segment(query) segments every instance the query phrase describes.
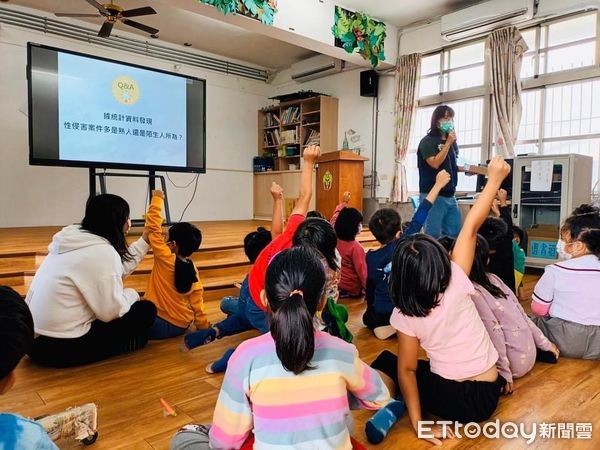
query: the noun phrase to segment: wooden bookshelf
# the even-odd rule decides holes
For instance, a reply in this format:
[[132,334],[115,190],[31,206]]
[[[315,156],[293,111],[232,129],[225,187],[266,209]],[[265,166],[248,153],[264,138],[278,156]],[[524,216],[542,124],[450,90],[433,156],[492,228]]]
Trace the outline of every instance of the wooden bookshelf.
[[[306,147],[307,141],[312,134],[313,140],[320,145],[322,153],[337,151],[338,117],[338,99],[334,97],[319,96],[311,98],[281,103],[277,105],[264,108],[258,111],[258,156],[265,156],[272,155],[274,158],[276,171],[282,171],[289,170],[289,164],[294,164],[299,168],[301,161],[301,152]],[[292,155],[291,146],[295,148]],[[291,141],[286,143],[286,138]],[[318,140],[315,134],[318,133]]]

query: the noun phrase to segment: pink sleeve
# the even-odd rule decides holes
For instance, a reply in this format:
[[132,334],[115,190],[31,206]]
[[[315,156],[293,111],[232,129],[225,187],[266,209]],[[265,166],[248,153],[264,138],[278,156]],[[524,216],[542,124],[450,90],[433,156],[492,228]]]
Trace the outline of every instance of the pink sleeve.
[[401,311],[397,308],[393,309],[390,319],[390,323],[392,326],[394,328],[407,336],[416,337],[416,333],[412,329],[409,322],[409,318],[403,315]]
[[476,293],[472,297],[473,302],[493,344],[499,356],[496,366],[500,374],[507,382],[512,383],[513,379],[509,360],[507,356],[506,342],[503,330],[501,325],[487,301],[487,296],[476,289]]
[[343,209],[348,205],[344,202],[338,204],[330,220],[330,222],[334,227],[340,213],[342,209]]
[[366,289],[367,270],[366,259],[366,254],[364,249],[361,244],[356,240],[352,255],[353,263],[355,269],[358,277],[361,283],[362,288]]
[[544,316],[548,315],[552,303],[554,299],[554,292],[555,278],[552,266],[547,266],[543,275],[535,286],[532,298],[531,306],[533,314],[540,316]]

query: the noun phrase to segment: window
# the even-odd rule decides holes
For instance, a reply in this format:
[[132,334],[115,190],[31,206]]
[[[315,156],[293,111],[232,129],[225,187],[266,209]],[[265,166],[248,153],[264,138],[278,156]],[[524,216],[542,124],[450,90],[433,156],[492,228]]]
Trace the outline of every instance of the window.
[[545,74],[595,65],[596,39],[596,27],[597,15],[596,12],[553,22],[522,31],[522,35],[530,49],[524,54],[521,72],[521,78],[530,78],[540,74]]
[[[483,97],[446,103],[456,111],[454,119],[459,149],[459,162],[475,164],[480,162],[481,157],[483,122]],[[408,191],[419,192],[419,179],[416,153],[420,141],[430,128],[430,122],[433,111],[437,105],[424,107],[418,108],[415,120],[415,126],[413,130],[409,153],[407,157],[407,164],[406,168]],[[463,173],[459,173],[457,191],[476,191],[476,176],[467,176]]]
[[523,112],[516,149],[516,154],[557,154],[576,153],[590,156],[594,158],[592,180],[598,180],[600,164],[600,105],[596,99],[600,98],[600,79],[596,79],[551,86],[540,89],[529,90],[523,92]]
[[421,75],[419,96],[424,97],[471,87],[482,86],[484,82],[484,56],[485,44],[483,40],[475,43],[453,48],[437,53],[423,57],[421,65]]

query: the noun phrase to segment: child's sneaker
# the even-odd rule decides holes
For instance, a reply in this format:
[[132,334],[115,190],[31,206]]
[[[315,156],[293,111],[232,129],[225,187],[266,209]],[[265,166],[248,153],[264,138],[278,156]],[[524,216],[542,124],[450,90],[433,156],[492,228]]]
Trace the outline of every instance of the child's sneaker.
[[180,347],[180,351],[186,352],[195,348],[209,343],[216,339],[217,335],[215,329],[211,327],[207,329],[202,329],[195,332],[189,334],[184,337],[184,341]]

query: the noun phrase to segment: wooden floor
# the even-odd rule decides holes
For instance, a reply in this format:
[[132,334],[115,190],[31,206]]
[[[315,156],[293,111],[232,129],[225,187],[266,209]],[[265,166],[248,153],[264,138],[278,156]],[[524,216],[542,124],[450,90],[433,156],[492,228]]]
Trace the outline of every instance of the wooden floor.
[[[15,387],[5,396],[0,397],[0,412],[15,412],[32,417],[56,412],[73,405],[94,402],[99,406],[99,438],[93,449],[167,449],[170,438],[181,425],[191,422],[209,423],[223,375],[207,375],[203,368],[226,350],[257,334],[250,332],[238,336],[229,337],[186,354],[178,353],[180,338],[150,343],[144,350],[85,367],[58,370],[38,368],[25,358],[18,367]],[[516,381],[514,395],[502,398],[494,418],[502,422],[549,423],[592,422],[594,429],[591,441],[538,439],[531,448],[572,449],[600,449],[600,362],[563,359],[557,365],[537,364],[531,373]],[[54,229],[0,230],[0,285],[3,275],[35,270],[35,255],[44,253]],[[228,260],[227,250],[239,250],[244,234],[263,223],[245,221],[222,223],[201,223],[204,240],[198,259],[203,279],[205,274],[214,276]],[[376,340],[360,321],[364,305],[360,300],[346,301],[351,314],[350,327],[355,335],[355,342],[363,359],[370,362],[382,349],[394,350],[395,340],[383,341]],[[382,444],[371,448],[392,449],[427,449],[431,444],[417,440],[405,416]],[[224,279],[223,286],[207,291],[207,307],[211,321],[221,320],[222,316],[218,308],[218,298],[225,292],[232,292],[232,281],[242,278],[248,266],[239,263]],[[481,438],[446,441],[444,448],[521,449],[527,446],[522,439],[502,441]],[[373,413],[358,410],[354,415],[356,422],[356,438],[365,443],[364,423]],[[160,402],[162,396],[176,409],[177,417],[163,417]],[[537,277],[529,275],[526,279],[525,296],[530,294]],[[373,246],[372,236],[367,233],[361,237],[367,247]],[[75,448],[78,444],[60,442],[61,448]],[[140,286],[147,275],[138,272]],[[22,291],[27,286],[16,284]]]

